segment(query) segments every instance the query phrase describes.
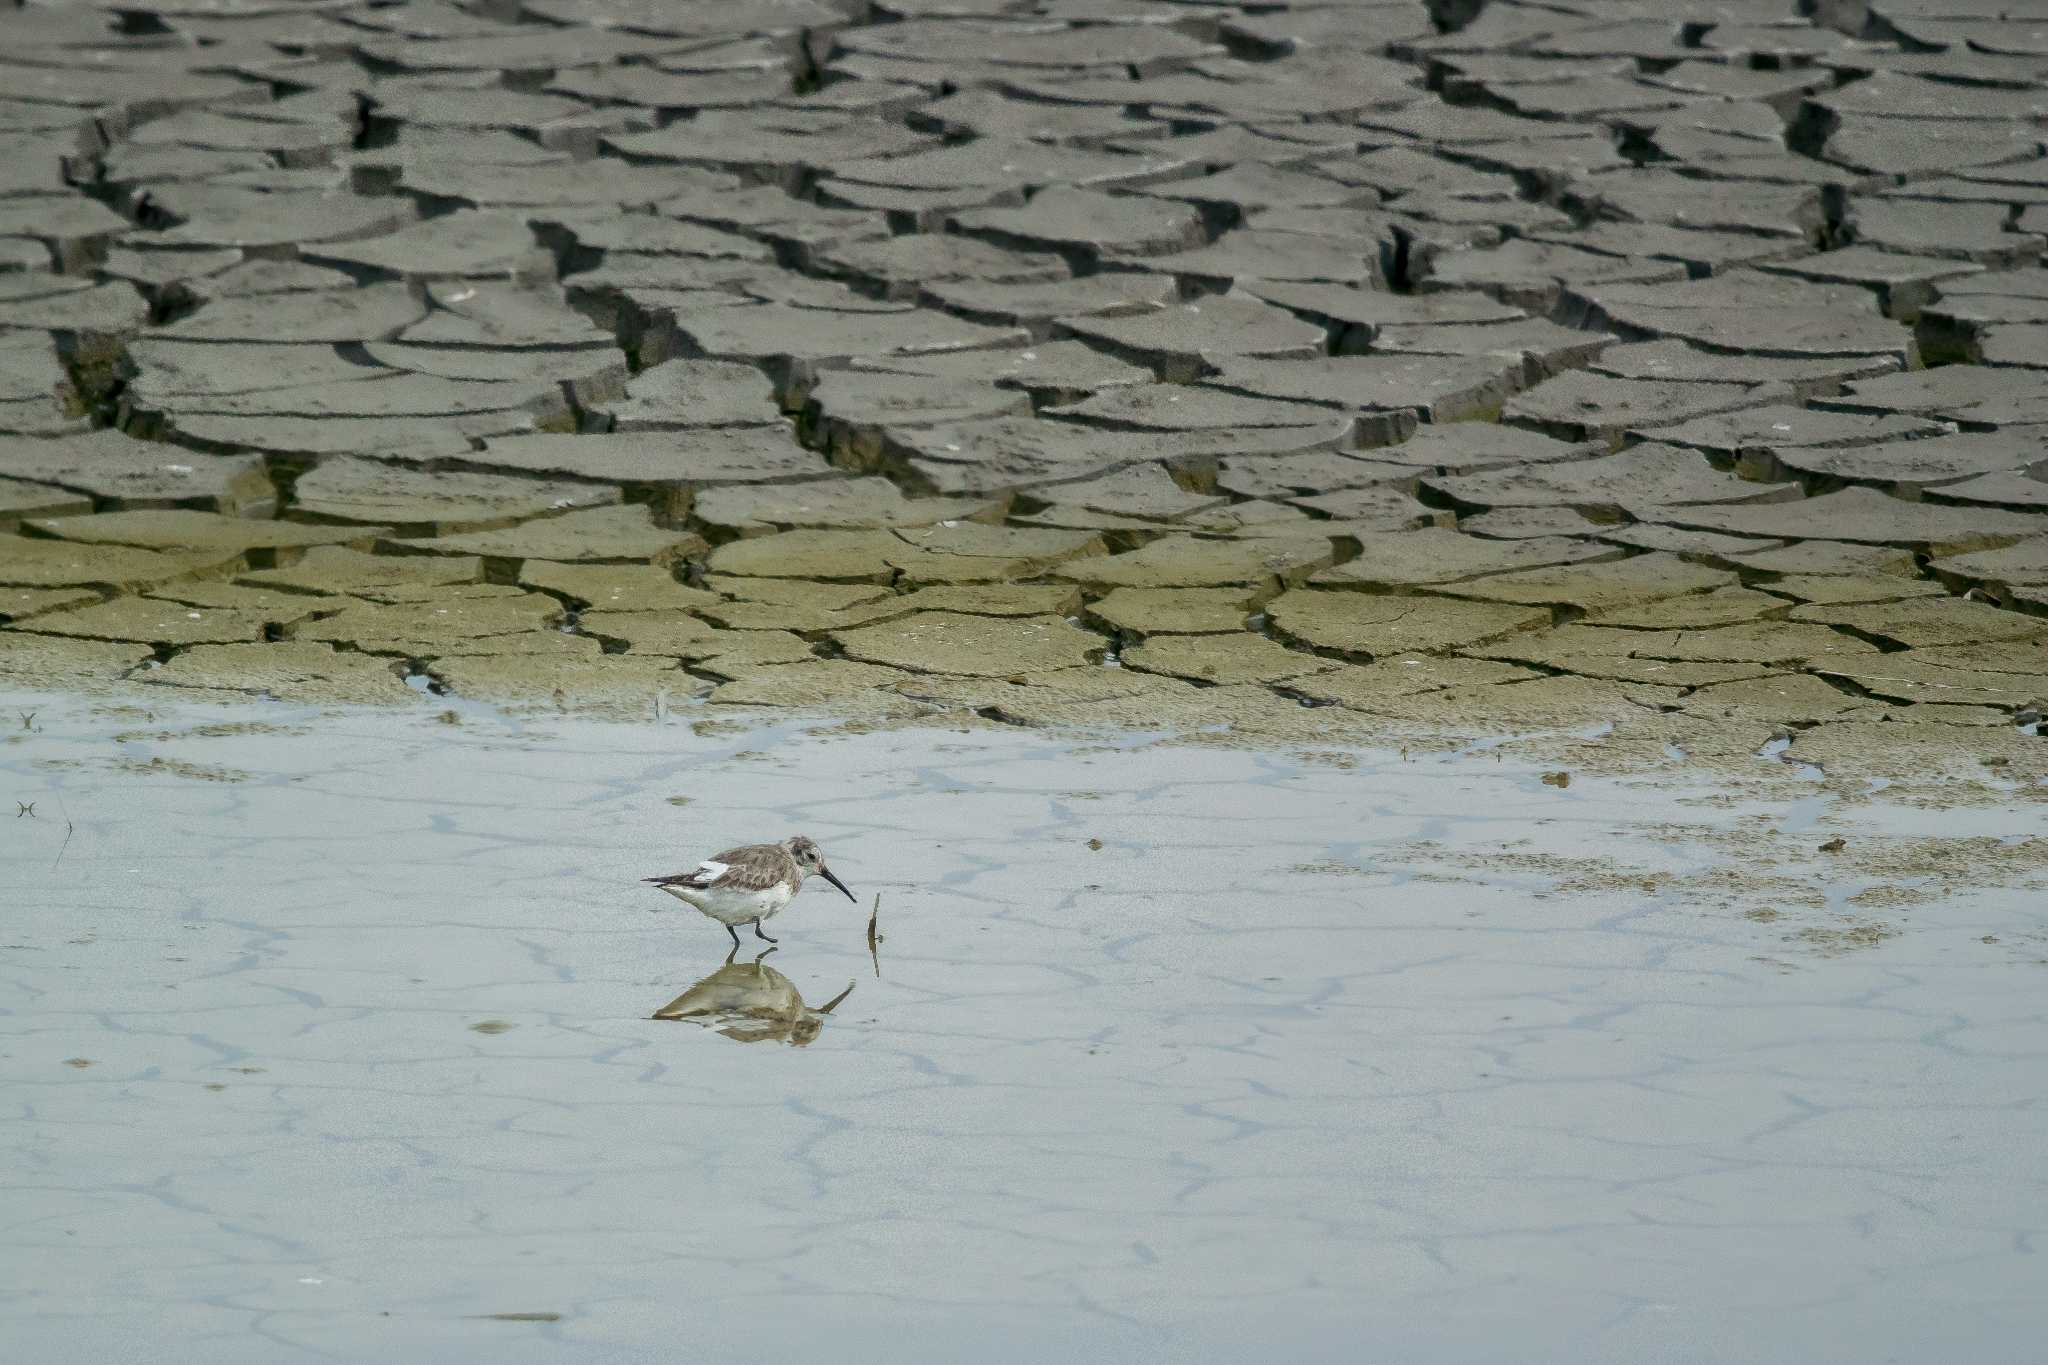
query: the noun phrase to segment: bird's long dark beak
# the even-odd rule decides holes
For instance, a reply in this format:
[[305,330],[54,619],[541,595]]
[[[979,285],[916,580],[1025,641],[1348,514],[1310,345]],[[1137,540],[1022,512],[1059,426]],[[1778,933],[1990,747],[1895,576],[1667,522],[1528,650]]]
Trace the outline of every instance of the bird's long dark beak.
[[819,871],[820,875],[845,894],[848,899],[857,903],[857,899],[851,891],[828,869],[821,867]]

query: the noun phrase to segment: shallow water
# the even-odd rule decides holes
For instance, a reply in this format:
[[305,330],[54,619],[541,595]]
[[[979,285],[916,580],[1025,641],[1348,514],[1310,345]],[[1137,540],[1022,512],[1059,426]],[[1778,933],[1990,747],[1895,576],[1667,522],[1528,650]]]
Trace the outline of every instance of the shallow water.
[[[2013,840],[2034,832],[2023,810],[1831,812],[1813,797],[1764,802],[1588,778],[1561,788],[1488,752],[1405,763],[1396,753],[1293,757],[1122,740],[1090,746],[1002,730],[816,736],[801,728],[527,722],[465,708],[455,722],[287,709],[124,708],[24,697],[0,753],[0,798],[35,807],[1,826],[0,1073],[6,1081],[0,1331],[12,1360],[869,1361],[1393,1360],[1846,1361],[2032,1358],[2047,1320],[2035,1242],[2048,1217],[2041,894],[2011,881],[1955,888],[1861,940],[1800,937],[1874,882],[1821,860],[1743,882],[1741,830],[1812,844],[1844,828],[1855,850],[1904,831]],[[779,920],[751,1018],[650,1019],[723,964],[723,931],[637,882],[732,843],[802,831],[817,838],[862,904],[814,886]],[[1825,891],[1820,910],[1767,905],[1775,884]],[[755,943],[704,994],[742,995]]]

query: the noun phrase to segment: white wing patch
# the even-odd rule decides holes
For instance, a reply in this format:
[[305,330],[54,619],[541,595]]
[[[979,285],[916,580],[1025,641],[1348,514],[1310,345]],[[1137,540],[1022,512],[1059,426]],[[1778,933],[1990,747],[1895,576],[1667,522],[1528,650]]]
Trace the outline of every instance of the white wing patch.
[[692,874],[692,879],[698,882],[708,884],[723,876],[729,869],[729,865],[713,860],[705,860],[699,864]]

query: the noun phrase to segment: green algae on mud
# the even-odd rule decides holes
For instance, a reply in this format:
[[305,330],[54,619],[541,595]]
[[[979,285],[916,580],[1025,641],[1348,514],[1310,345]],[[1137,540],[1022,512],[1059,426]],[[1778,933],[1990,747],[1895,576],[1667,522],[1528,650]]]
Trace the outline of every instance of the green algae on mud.
[[[1047,492],[1072,502],[963,498],[911,511],[875,485],[735,484],[718,522],[597,491],[583,504],[575,481],[472,471],[450,484],[433,527],[376,510],[376,498],[435,501],[430,478],[336,461],[309,488],[302,516],[280,520],[174,507],[47,517],[0,543],[0,675],[31,684],[417,708],[430,694],[516,709],[645,718],[704,708],[810,713],[852,726],[1006,725],[1090,734],[1134,729],[1250,748],[1385,741],[1438,750],[1501,742],[1529,754],[1579,751],[1599,770],[1665,771],[1671,753],[1744,784],[1770,785],[1790,773],[1930,788],[1925,799],[2034,800],[2044,773],[2038,734],[2048,621],[2024,610],[2035,541],[1920,562],[1900,546],[1766,540],[1656,521],[1605,525],[1544,502],[1489,512],[1460,528],[1389,530],[1287,482],[1308,477],[1373,495],[1409,485],[1409,466],[1325,451],[1097,475]],[[1960,508],[1825,495],[1874,524],[1952,535]],[[1488,439],[1533,458],[1543,437],[1430,429],[1413,442],[1497,469]],[[841,511],[867,499],[879,524],[833,529],[803,524],[813,496]],[[320,524],[350,513],[318,500],[355,498],[372,524]],[[1212,490],[1226,482],[1272,494],[1225,503]],[[1730,503],[1772,518],[1785,502]]]
[[[582,634],[515,629],[436,639],[402,633],[444,608],[360,603],[318,638],[188,645],[162,660],[148,644],[12,632],[0,635],[0,678],[72,692],[422,709],[436,694],[511,709],[644,720],[760,709],[809,716],[826,728],[1014,726],[1081,735],[1134,731],[1251,749],[1387,742],[1433,752],[1492,745],[1536,759],[1566,758],[1602,774],[1716,774],[1738,786],[1763,790],[1813,782],[1851,802],[1874,783],[1901,800],[1980,805],[2048,800],[2048,742],[2013,724],[2041,702],[2027,642],[1978,646],[1918,684],[1910,656],[1870,654],[1871,664],[1825,664],[1856,682],[1848,692],[1781,665],[1687,661],[1650,632],[1575,630],[1648,644],[1644,658],[1573,653],[1559,658],[1501,642],[1465,654],[1394,653],[1363,664],[1243,634],[1156,634],[1100,661],[1101,639],[1056,617],[1011,618],[922,611],[832,633],[840,652],[825,653],[790,631],[718,629],[684,613],[590,612]],[[482,602],[527,604],[517,589],[494,589]],[[1533,654],[1543,666],[1568,661],[1574,672],[1553,673],[1521,663]],[[365,630],[345,623],[396,610]]]

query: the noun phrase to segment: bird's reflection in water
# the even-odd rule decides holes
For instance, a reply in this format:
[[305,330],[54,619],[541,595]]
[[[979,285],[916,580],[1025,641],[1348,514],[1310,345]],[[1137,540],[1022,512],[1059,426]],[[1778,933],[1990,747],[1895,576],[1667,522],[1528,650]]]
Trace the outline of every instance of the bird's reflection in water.
[[691,1020],[739,1042],[777,1041],[801,1048],[817,1038],[827,1015],[852,992],[853,983],[823,1006],[808,1008],[792,980],[763,961],[776,950],[771,949],[750,962],[738,963],[730,953],[724,965],[689,988],[651,1016],[658,1020]]

